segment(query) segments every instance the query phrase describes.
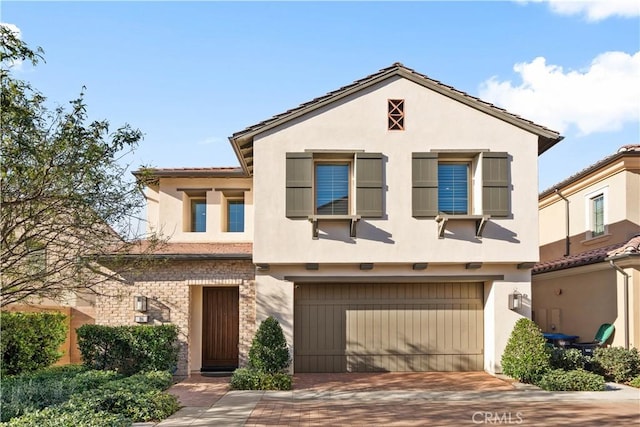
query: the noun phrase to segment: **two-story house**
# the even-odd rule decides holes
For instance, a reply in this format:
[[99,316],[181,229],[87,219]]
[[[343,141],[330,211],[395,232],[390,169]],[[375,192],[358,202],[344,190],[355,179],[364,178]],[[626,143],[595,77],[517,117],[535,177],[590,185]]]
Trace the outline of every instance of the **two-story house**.
[[540,261],[533,269],[533,298],[534,320],[544,331],[565,333],[580,336],[580,341],[591,341],[599,326],[604,323],[614,324],[615,330],[611,344],[628,347],[640,347],[640,145],[627,145],[611,155],[539,194],[540,238]]
[[[157,256],[167,261],[131,279],[130,286],[120,289],[123,299],[101,299],[97,305],[98,323],[132,323],[135,318],[153,323],[168,321],[179,325],[183,334],[180,374],[209,369],[226,369],[244,364],[255,326],[269,315],[278,318],[291,349],[293,372],[431,371],[500,370],[500,357],[516,319],[531,316],[531,268],[538,259],[537,156],[561,140],[560,134],[496,107],[396,63],[376,73],[232,135],[229,139],[240,161],[240,169],[153,169],[156,180],[147,189],[150,225],[172,237]],[[144,297],[146,311],[135,311],[131,298]]]

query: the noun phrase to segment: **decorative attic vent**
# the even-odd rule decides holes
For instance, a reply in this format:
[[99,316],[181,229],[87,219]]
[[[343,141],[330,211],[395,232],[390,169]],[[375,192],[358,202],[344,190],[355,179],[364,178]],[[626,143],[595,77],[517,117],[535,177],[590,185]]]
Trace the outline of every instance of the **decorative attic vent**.
[[388,99],[388,130],[404,130],[404,99]]

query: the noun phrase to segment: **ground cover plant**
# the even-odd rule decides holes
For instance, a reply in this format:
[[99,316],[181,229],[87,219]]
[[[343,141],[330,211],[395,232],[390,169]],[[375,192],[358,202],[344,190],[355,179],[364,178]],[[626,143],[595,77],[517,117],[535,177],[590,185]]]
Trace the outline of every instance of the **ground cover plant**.
[[163,371],[142,372],[126,377],[113,371],[90,370],[83,366],[72,365],[70,366],[49,368],[33,373],[3,378],[1,402],[2,406],[2,425],[9,427],[34,426],[45,427],[89,426],[93,427],[128,426],[133,422],[162,420],[179,409],[177,399],[165,391],[173,382],[173,377],[169,372]]

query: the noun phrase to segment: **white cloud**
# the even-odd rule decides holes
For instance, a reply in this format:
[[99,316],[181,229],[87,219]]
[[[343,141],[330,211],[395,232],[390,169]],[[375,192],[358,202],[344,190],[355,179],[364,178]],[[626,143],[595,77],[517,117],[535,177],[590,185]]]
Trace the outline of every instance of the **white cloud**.
[[495,76],[482,83],[479,90],[480,98],[500,106],[514,113],[563,133],[570,127],[575,126],[581,135],[618,130],[626,123],[640,122],[640,51],[632,55],[622,52],[607,52],[597,56],[586,70],[570,70],[566,72],[559,65],[547,65],[545,57],[538,57],[529,63],[517,63],[513,69],[520,75],[522,82],[516,86],[510,81],[501,81]]
[[529,0],[532,2],[547,2],[551,10],[555,13],[563,15],[584,15],[588,21],[599,21],[613,16],[628,17],[633,17],[640,16],[640,2],[637,0]]
[[[21,30],[16,25],[8,23],[0,22],[0,26],[2,26],[10,30],[14,34],[17,39],[21,39]],[[6,62],[6,66],[14,69],[14,71],[18,71],[22,69],[22,65],[23,61],[19,59],[18,60],[8,61]]]

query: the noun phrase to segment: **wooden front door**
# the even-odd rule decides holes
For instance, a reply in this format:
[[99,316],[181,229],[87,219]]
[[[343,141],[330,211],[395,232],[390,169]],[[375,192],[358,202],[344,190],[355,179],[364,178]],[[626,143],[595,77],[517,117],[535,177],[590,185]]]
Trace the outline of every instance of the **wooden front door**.
[[202,329],[203,333],[202,346],[202,370],[231,370],[238,367],[239,321],[239,289],[235,287],[203,287],[203,322]]

